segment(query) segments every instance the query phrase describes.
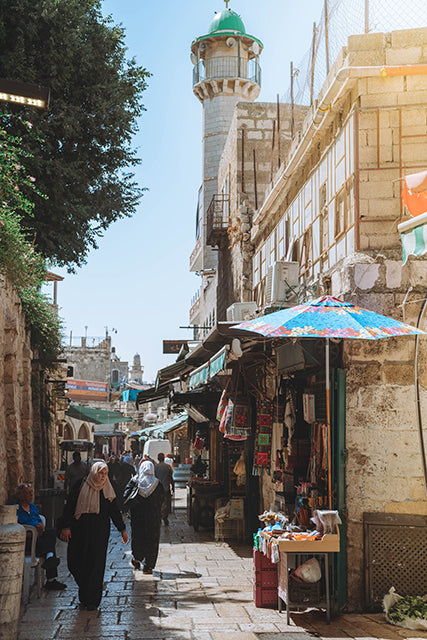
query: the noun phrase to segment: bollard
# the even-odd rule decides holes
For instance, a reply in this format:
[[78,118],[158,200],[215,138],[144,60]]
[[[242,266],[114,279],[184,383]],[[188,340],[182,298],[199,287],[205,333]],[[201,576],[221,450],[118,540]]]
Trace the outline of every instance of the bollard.
[[15,640],[17,635],[20,607],[23,569],[25,553],[25,543],[26,535],[24,527],[17,522],[17,505],[0,505],[0,640]]

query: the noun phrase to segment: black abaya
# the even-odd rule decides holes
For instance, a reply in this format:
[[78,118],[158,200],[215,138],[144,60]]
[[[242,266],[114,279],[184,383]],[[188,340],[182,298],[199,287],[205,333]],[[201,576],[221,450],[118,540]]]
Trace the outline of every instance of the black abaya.
[[79,588],[79,601],[89,607],[98,607],[101,601],[107,549],[110,531],[110,517],[119,532],[125,531],[125,527],[116,499],[110,501],[105,498],[101,489],[100,496],[100,514],[82,514],[78,520],[74,519],[74,514],[78,497],[82,484],[78,484],[72,492],[67,502],[61,521],[61,528],[71,528],[71,539],[68,544],[68,551],[67,555],[68,567]]
[[151,570],[155,567],[158,555],[161,521],[161,505],[163,500],[164,492],[162,485],[159,483],[153,493],[149,496],[145,498],[140,496],[136,504],[131,507],[132,548],[133,558],[143,564],[143,570]]

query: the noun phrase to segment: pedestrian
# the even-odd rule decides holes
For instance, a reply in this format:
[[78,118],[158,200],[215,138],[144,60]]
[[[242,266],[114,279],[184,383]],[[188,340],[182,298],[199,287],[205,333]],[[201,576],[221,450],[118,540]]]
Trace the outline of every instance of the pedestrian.
[[138,500],[130,507],[131,518],[133,566],[137,569],[143,569],[143,574],[152,574],[155,567],[158,555],[161,520],[161,506],[164,492],[161,482],[154,476],[154,464],[148,460],[141,463],[138,475]]
[[[56,532],[52,529],[46,529],[43,521],[36,506],[33,502],[34,497],[32,488],[29,484],[23,483],[17,487],[15,494],[18,502],[17,516],[18,518],[18,523],[35,527],[37,531],[36,554],[44,559],[42,566],[45,570],[46,574],[46,581],[43,587],[47,590],[63,590],[67,586],[57,580],[57,568],[60,562],[59,558],[56,557]],[[31,544],[32,536],[31,531],[27,531],[26,549],[26,553],[31,553]]]
[[69,493],[74,485],[83,478],[87,476],[88,472],[88,467],[87,463],[82,462],[81,455],[79,451],[75,451],[73,454],[73,462],[66,468],[65,476],[64,489]]
[[117,497],[119,504],[120,510],[123,511],[123,493],[125,488],[129,481],[135,474],[135,470],[133,466],[130,462],[130,456],[122,456],[120,460],[119,467],[119,473],[117,481]]
[[99,605],[102,597],[103,581],[110,528],[110,518],[122,536],[122,543],[126,543],[128,538],[123,520],[118,505],[115,493],[108,478],[108,465],[104,462],[95,462],[92,467],[87,479],[76,485],[72,491],[66,504],[63,515],[60,520],[60,538],[64,541],[69,543],[67,557],[69,569],[75,579],[79,589],[79,601],[89,610],[95,610]]
[[165,526],[169,526],[169,522],[168,517],[171,512],[171,496],[174,491],[173,471],[171,466],[165,462],[165,456],[161,451],[158,455],[158,462],[155,467],[155,476],[158,478],[162,485],[164,490],[164,495],[161,507],[161,517]]

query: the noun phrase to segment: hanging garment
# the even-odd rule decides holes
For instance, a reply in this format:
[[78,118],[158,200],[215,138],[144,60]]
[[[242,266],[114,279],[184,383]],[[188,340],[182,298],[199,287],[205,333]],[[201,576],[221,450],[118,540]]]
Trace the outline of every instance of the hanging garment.
[[258,400],[257,407],[256,430],[254,453],[254,458],[253,475],[258,475],[261,469],[269,467],[270,463],[271,448],[272,430],[273,402],[266,399]]

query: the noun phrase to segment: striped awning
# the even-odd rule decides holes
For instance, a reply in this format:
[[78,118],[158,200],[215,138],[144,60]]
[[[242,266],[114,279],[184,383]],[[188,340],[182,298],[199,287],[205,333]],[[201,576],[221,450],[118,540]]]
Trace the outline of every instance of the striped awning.
[[189,389],[192,389],[211,380],[213,377],[226,368],[226,354],[229,347],[225,345],[213,356],[204,364],[195,370],[190,377],[189,382]]
[[427,213],[424,213],[398,225],[398,229],[401,234],[402,250],[402,258],[403,264],[405,264],[409,255],[421,256],[427,253]]

